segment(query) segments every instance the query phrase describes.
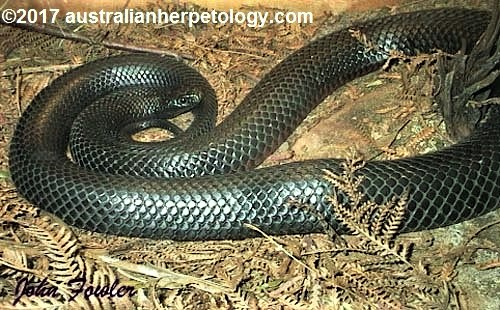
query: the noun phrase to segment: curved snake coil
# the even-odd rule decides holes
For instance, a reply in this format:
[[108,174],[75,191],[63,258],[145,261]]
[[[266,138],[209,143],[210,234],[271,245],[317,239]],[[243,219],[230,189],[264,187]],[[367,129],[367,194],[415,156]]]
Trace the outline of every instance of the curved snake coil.
[[[312,109],[335,89],[353,79],[380,68],[394,49],[409,55],[438,49],[453,53],[466,44],[469,51],[487,25],[490,15],[483,11],[460,9],[439,9],[390,16],[358,24],[349,29],[360,30],[372,47],[355,38],[348,29],[332,33],[296,51],[273,69],[256,85],[232,114],[211,131],[215,121],[215,94],[206,81],[193,69],[174,58],[140,54],[111,57],[86,64],[61,76],[40,92],[22,115],[11,142],[10,163],[12,178],[19,192],[34,204],[58,216],[68,224],[103,233],[183,240],[240,239],[256,235],[242,224],[250,223],[270,234],[294,234],[321,231],[321,226],[314,214],[290,205],[290,198],[309,204],[330,221],[333,227],[342,230],[325,198],[335,190],[323,177],[323,168],[341,173],[340,159],[312,160],[253,170],[286,139]],[[370,161],[358,172],[365,177],[361,188],[368,198],[380,203],[409,190],[409,201],[402,231],[423,230],[451,224],[475,217],[497,208],[500,201],[500,123],[497,115],[480,124],[467,140],[433,153],[391,161]],[[166,117],[170,113],[162,110],[165,106],[173,108],[172,116],[192,107],[196,125],[175,140],[164,143],[147,143],[131,142],[130,134],[135,128],[161,124],[159,120],[147,121],[150,113]],[[73,162],[66,154],[69,139],[74,142]],[[96,142],[87,142],[87,135],[99,137]],[[80,165],[102,169],[96,172]],[[143,109],[141,103],[150,103],[150,107]],[[86,131],[94,127],[94,134]],[[73,123],[81,125],[72,129]]]

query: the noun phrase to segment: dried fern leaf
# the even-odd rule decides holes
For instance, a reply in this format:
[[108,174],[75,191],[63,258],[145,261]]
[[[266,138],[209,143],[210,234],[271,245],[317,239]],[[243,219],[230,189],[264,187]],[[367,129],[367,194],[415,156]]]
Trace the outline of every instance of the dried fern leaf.
[[35,220],[35,225],[27,226],[24,230],[38,239],[44,247],[43,251],[50,261],[51,272],[52,280],[61,283],[66,283],[70,280],[80,277],[83,272],[80,268],[77,258],[80,247],[78,241],[70,229],[61,223],[54,222],[50,216],[44,216]]

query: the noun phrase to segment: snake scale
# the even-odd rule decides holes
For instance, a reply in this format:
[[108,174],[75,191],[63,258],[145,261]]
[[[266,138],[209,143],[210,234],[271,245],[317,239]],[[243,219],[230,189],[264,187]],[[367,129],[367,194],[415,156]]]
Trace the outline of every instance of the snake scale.
[[[255,169],[265,158],[277,149],[309,113],[315,107],[337,88],[351,80],[380,68],[388,58],[391,51],[399,51],[409,55],[440,50],[452,53],[465,46],[469,51],[487,26],[490,14],[486,11],[452,8],[405,13],[358,23],[347,29],[331,33],[297,50],[267,73],[228,117],[214,128],[216,107],[215,93],[204,78],[195,70],[176,58],[142,54],[119,55],[88,63],[59,77],[37,95],[21,116],[11,142],[10,165],[12,178],[19,192],[31,202],[74,226],[101,233],[181,240],[240,239],[255,236],[256,232],[243,225],[249,222],[270,234],[299,234],[322,231],[319,214],[341,232],[344,228],[335,218],[326,197],[336,189],[324,179],[324,169],[342,173],[342,159],[320,159]],[[359,189],[369,198],[381,204],[408,191],[408,205],[401,231],[424,230],[451,224],[479,216],[498,207],[500,203],[500,122],[497,114],[478,124],[468,139],[435,152],[391,161],[368,161],[357,173],[364,177]],[[129,134],[139,127],[161,126],[160,119],[179,114],[185,110],[192,110],[195,125],[174,139],[161,143],[134,143]],[[308,204],[315,212],[293,205],[290,201]],[[72,158],[67,155],[69,141],[73,141]],[[99,137],[96,142],[87,142],[87,135]],[[350,30],[356,30],[363,35],[356,37]],[[72,128],[80,122],[79,130]]]

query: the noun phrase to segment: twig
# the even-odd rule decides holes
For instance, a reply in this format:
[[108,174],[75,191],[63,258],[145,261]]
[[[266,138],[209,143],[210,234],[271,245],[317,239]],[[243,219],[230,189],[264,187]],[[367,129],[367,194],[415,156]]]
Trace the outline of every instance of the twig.
[[465,247],[475,238],[483,231],[488,229],[492,227],[493,226],[498,225],[500,224],[500,220],[498,220],[483,226],[476,231],[464,242],[463,247]]
[[30,31],[32,31],[76,42],[92,45],[98,45],[113,49],[134,52],[138,52],[172,56],[177,58],[181,58],[189,60],[194,60],[195,58],[191,55],[183,53],[179,54],[161,49],[150,47],[145,47],[111,41],[104,39],[100,41],[96,41],[84,35],[74,32],[70,32],[66,31],[62,28],[44,24],[32,24],[28,23],[24,24],[16,23],[9,24],[5,23],[0,18],[0,24]]
[[22,74],[22,70],[21,68],[17,68],[14,73],[15,74],[16,88],[16,104],[18,112],[18,117],[20,117],[22,112],[21,101],[21,90]]
[[[128,275],[135,273],[158,279],[158,283],[159,287],[169,287],[172,285],[179,286],[177,285],[186,286],[191,285],[207,292],[224,293],[228,293],[232,291],[232,289],[228,287],[209,280],[172,271],[170,269],[162,268],[145,264],[136,264],[128,261],[124,261],[104,255],[98,258],[104,262],[118,269]],[[141,281],[137,277],[136,280]]]
[[0,77],[7,77],[15,75],[23,74],[31,74],[36,73],[49,72],[66,71],[73,68],[80,66],[82,64],[63,64],[61,65],[49,65],[45,66],[29,67],[24,67],[22,68],[22,72],[17,72],[19,71],[15,70],[12,72],[7,71],[3,71],[0,73]]
[[214,51],[222,53],[234,54],[252,57],[258,59],[266,59],[266,57],[261,56],[249,53],[231,50],[225,50],[216,48],[201,46],[203,45],[194,44],[196,47],[207,50],[212,51]]
[[301,261],[297,258],[280,244],[273,238],[267,234],[257,227],[249,223],[244,223],[244,226],[256,231],[261,234],[275,245],[278,250],[283,252],[293,260],[295,261],[313,274],[317,274],[317,271],[312,269],[307,265]]

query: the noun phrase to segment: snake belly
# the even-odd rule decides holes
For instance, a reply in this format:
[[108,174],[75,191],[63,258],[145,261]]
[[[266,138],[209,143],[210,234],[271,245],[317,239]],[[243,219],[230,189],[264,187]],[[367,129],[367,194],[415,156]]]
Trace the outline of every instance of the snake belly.
[[[141,54],[116,56],[88,63],[61,76],[40,92],[22,114],[12,139],[10,150],[10,168],[13,181],[19,192],[32,203],[59,217],[68,224],[92,231],[118,235],[181,240],[240,239],[255,236],[256,232],[243,225],[249,222],[269,234],[301,234],[321,231],[322,227],[316,216],[320,213],[336,229],[342,232],[343,228],[336,220],[327,199],[336,189],[324,179],[324,168],[340,174],[342,159],[325,159],[304,161],[257,169],[253,169],[277,148],[315,107],[337,88],[355,78],[380,68],[388,58],[391,51],[399,51],[409,55],[440,50],[452,53],[465,46],[469,51],[486,27],[491,15],[485,11],[462,9],[438,9],[394,15],[356,24],[347,29],[329,34],[296,51],[270,71],[250,92],[232,114],[212,130],[208,132],[215,119],[203,114],[217,109],[212,105],[215,96],[208,83],[191,68],[175,58]],[[497,208],[500,203],[500,124],[498,117],[491,117],[479,125],[466,140],[433,153],[389,161],[370,161],[357,172],[365,178],[359,189],[369,198],[380,203],[408,191],[408,205],[401,231],[424,230],[451,224],[482,215]],[[73,121],[95,101],[116,91],[122,92],[144,86],[158,90],[180,87],[187,83],[201,92],[204,103],[198,112],[201,131],[168,147],[168,151],[161,150],[158,145],[147,146],[147,156],[138,151],[136,145],[129,151],[121,149],[121,143],[110,145],[119,153],[91,152],[111,167],[96,171],[79,166],[66,155]],[[290,204],[291,200],[307,203],[315,212]],[[135,113],[125,106],[120,112],[129,116]],[[92,165],[92,153],[80,156]],[[348,30],[358,30],[366,41],[355,36]],[[141,97],[139,89],[134,97]],[[146,172],[138,171],[144,165]]]

